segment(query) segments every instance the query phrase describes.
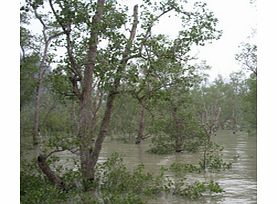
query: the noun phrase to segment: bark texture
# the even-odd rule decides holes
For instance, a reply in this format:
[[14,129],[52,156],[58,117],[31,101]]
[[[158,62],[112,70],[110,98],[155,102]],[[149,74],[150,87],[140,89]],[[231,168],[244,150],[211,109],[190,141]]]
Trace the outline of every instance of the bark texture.
[[92,98],[92,94],[93,72],[95,67],[96,61],[98,41],[99,30],[98,28],[103,16],[104,6],[105,0],[98,0],[97,5],[97,9],[96,13],[92,19],[92,24],[88,50],[87,55],[87,64],[85,67],[83,79],[82,84],[82,90],[80,100],[80,114],[79,127],[80,149],[80,156],[82,173],[85,180],[89,181],[94,179],[93,164],[93,159],[92,154],[93,150],[92,147],[93,133],[92,126],[94,117],[92,107],[93,107]]
[[136,144],[140,144],[144,137],[145,121],[145,109],[142,105],[141,108],[139,117],[139,121],[138,134],[136,140]]
[[103,119],[102,120],[99,133],[95,142],[95,143],[92,154],[92,174],[94,177],[95,166],[98,160],[100,152],[102,148],[102,144],[104,140],[107,135],[108,131],[114,103],[115,98],[118,93],[118,90],[120,86],[121,76],[123,72],[124,72],[127,65],[128,59],[128,57],[130,53],[130,49],[135,38],[138,22],[138,5],[134,5],[134,11],[133,16],[134,18],[131,31],[130,32],[130,36],[125,49],[122,56],[122,59],[119,66],[118,65],[114,83],[107,97],[106,107]]
[[177,152],[181,152],[183,149],[183,139],[182,134],[183,130],[182,132],[183,126],[182,121],[178,117],[177,113],[177,109],[175,106],[172,111],[172,115],[175,127],[175,131],[174,129],[175,135],[175,151]]

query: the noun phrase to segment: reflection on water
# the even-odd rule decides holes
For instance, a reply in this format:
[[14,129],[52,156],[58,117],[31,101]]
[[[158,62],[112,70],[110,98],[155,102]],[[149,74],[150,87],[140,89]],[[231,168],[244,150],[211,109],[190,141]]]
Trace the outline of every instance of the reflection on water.
[[[233,204],[249,204],[256,203],[256,194],[257,190],[256,186],[257,182],[257,171],[256,167],[257,163],[257,158],[256,151],[257,153],[256,137],[250,136],[243,132],[240,132],[235,135],[228,131],[221,131],[214,137],[214,141],[219,144],[224,146],[223,154],[224,158],[227,162],[233,162],[232,169],[216,173],[189,174],[188,179],[211,180],[218,182],[226,192],[221,195],[207,198],[206,197],[196,201],[186,200],[175,196],[165,195],[156,200],[149,201],[149,203],[156,203],[165,204],[169,203],[180,204],[208,203]],[[199,154],[184,153],[178,153],[165,156],[156,155],[145,152],[149,147],[149,143],[146,142],[139,145],[131,144],[123,144],[119,142],[106,142],[103,147],[100,157],[100,162],[102,162],[115,151],[122,155],[127,166],[131,169],[141,163],[145,165],[146,170],[153,173],[158,173],[161,166],[168,166],[176,161],[183,161],[187,163],[198,164],[200,156]]]

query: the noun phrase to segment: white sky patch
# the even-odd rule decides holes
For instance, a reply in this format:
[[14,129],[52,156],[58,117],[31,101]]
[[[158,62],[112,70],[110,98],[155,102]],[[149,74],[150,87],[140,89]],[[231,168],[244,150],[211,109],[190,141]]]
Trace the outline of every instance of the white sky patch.
[[206,60],[208,64],[212,66],[212,68],[209,73],[211,78],[215,78],[219,74],[224,75],[222,76],[227,77],[231,72],[240,70],[241,68],[237,61],[235,59],[235,54],[237,54],[239,50],[238,47],[242,42],[246,42],[248,37],[256,26],[257,20],[256,13],[256,9],[254,5],[251,5],[249,0],[234,0],[230,1],[224,0],[204,0],[207,2],[208,8],[214,12],[214,15],[219,19],[218,25],[219,29],[223,30],[223,35],[218,41],[214,41],[211,45],[207,45],[198,50],[200,51],[199,56],[202,59]]

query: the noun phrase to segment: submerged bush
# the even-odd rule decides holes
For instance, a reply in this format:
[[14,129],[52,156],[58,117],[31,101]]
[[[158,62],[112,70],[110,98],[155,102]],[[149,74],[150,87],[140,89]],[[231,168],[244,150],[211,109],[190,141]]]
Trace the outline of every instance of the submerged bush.
[[224,162],[223,158],[222,157],[223,146],[221,146],[213,142],[209,142],[208,145],[206,145],[203,151],[203,156],[200,161],[199,164],[202,169],[208,169],[212,171],[216,171],[230,169],[232,165],[232,163],[228,162]]
[[159,134],[154,136],[151,140],[151,146],[148,152],[156,154],[161,154],[159,155],[167,154],[175,152],[174,143],[174,142],[170,136],[166,134],[162,133]]
[[197,152],[202,144],[200,140],[198,139],[193,139],[189,140],[186,140],[184,144],[184,150],[185,150],[189,152],[193,152],[193,153]]
[[219,184],[213,181],[207,182],[201,182],[197,181],[192,184],[185,184],[182,180],[181,184],[177,185],[176,186],[174,193],[177,195],[184,197],[186,197],[192,199],[196,199],[204,195],[202,194],[204,193],[220,193],[224,192],[222,188],[219,185]]
[[[114,154],[104,162],[97,165],[95,176],[95,179],[92,185],[92,190],[86,192],[82,187],[80,170],[71,171],[67,171],[62,174],[62,179],[66,184],[67,190],[63,191],[52,185],[40,172],[35,165],[22,165],[21,174],[21,185],[20,187],[21,203],[31,204],[40,203],[65,203],[68,201],[75,203],[108,204],[130,204],[134,203],[139,204],[146,203],[146,199],[158,197],[162,193],[171,193],[194,199],[202,196],[202,192],[215,192],[219,193],[223,191],[218,184],[213,182],[207,183],[197,182],[192,184],[185,182],[185,180],[177,176],[178,182],[173,181],[176,179],[168,177],[164,173],[169,170],[165,168],[160,169],[160,174],[156,176],[145,171],[143,164],[139,165],[132,171],[128,170],[119,154]],[[191,172],[199,171],[199,167],[193,165],[174,163],[169,169],[182,172],[182,171]]]
[[115,195],[117,194],[127,198],[131,195],[135,195],[148,196],[159,194],[162,190],[162,176],[153,176],[152,174],[145,172],[143,164],[137,166],[132,172],[127,169],[123,162],[122,158],[120,158],[118,154],[113,154],[107,161],[102,164],[98,164],[96,177],[97,189],[102,193],[106,194],[111,194]]
[[178,174],[191,173],[199,173],[201,172],[201,168],[198,166],[190,164],[175,162],[171,164],[169,169],[174,172]]
[[[165,168],[162,168],[159,176],[155,176],[146,172],[145,172],[143,164],[136,167],[132,172],[128,171],[122,160],[118,154],[114,154],[104,163],[98,165],[97,174],[97,189],[102,196],[101,196],[100,200],[105,203],[145,203],[145,199],[150,196],[153,197],[161,194],[162,192],[167,193],[173,193],[173,194],[192,199],[196,199],[203,195],[204,192],[209,193],[209,192],[220,193],[224,191],[219,185],[219,184],[213,181],[207,182],[200,182],[198,181],[192,184],[188,183],[185,179],[178,178],[178,182],[174,182],[174,179],[164,176],[164,172],[169,170]],[[199,172],[201,171],[200,167],[191,164],[174,163],[168,168],[177,172]]]

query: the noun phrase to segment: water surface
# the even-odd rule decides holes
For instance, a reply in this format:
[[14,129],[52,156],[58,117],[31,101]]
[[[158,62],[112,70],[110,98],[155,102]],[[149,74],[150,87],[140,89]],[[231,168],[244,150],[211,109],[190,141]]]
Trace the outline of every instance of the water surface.
[[[256,137],[250,136],[244,132],[239,132],[233,135],[231,131],[219,131],[213,139],[216,143],[224,146],[223,157],[225,161],[233,163],[232,168],[225,171],[214,173],[191,174],[187,175],[188,179],[195,180],[208,181],[213,180],[219,183],[225,191],[225,193],[214,196],[208,196],[196,201],[186,200],[177,196],[164,195],[156,200],[150,200],[149,203],[153,203],[168,204],[172,203],[177,204],[190,204],[188,203],[197,204],[209,203],[216,204],[252,204],[256,203],[257,183],[257,158],[256,151],[257,153]],[[146,170],[157,175],[161,166],[167,167],[174,162],[179,161],[195,164],[198,164],[200,158],[200,154],[194,153],[177,153],[164,156],[151,154],[146,152],[149,147],[149,140],[139,145],[133,144],[126,144],[116,141],[110,141],[104,143],[100,156],[99,162],[103,162],[114,152],[120,153],[123,157],[125,164],[131,169],[143,162]]]

